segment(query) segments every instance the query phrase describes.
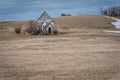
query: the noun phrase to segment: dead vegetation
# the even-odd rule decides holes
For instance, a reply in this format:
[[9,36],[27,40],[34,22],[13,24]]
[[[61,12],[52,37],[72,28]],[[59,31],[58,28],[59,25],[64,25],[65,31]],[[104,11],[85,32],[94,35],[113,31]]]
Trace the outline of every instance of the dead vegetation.
[[[14,32],[15,30],[15,33],[19,34],[21,34],[19,33],[24,34],[36,35],[40,34],[40,31],[38,31],[36,26],[37,26],[35,22],[36,21],[31,20],[30,22],[29,20],[27,25],[21,25],[23,24],[19,25],[21,26],[15,27]],[[53,35],[56,35],[58,32],[56,28],[53,33]]]
[[81,15],[79,16],[71,16],[59,17],[54,19],[57,24],[55,25],[57,28],[64,27],[81,29],[85,28],[86,29],[102,29],[100,30],[105,29],[115,29],[115,28],[112,24],[111,26],[111,21],[115,21],[114,20],[105,18],[101,16],[97,16],[96,14],[96,16],[92,15]]
[[120,46],[120,34],[109,33],[100,31],[105,29],[107,29],[103,27],[109,27],[109,29],[116,29],[110,24],[113,20],[100,16],[84,15],[82,15],[77,17],[75,16],[60,17],[55,19],[56,23],[56,27],[58,31],[58,35],[51,36],[49,35],[44,35],[46,36],[41,35],[37,36],[25,35],[23,34],[19,35],[14,33],[10,33],[10,32],[7,28],[8,25],[12,28],[17,27],[22,27],[21,32],[22,34],[24,30],[28,29],[28,31],[30,30],[31,32],[31,28],[29,30],[28,28],[29,21],[27,22],[22,22],[23,26],[19,26],[20,22],[16,22],[0,23],[0,35],[0,80],[119,80],[120,78]]
[[21,33],[21,29],[22,28],[18,27],[14,29],[15,33],[20,34]]

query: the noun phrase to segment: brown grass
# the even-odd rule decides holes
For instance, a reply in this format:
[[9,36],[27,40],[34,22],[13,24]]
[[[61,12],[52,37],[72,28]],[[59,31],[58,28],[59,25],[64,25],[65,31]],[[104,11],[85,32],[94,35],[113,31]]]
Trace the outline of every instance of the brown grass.
[[19,26],[19,24],[23,23],[25,26],[27,23],[27,21],[24,22],[16,22],[0,23],[0,35],[0,80],[119,80],[120,78],[120,46],[120,34],[109,33],[101,31],[102,30],[109,29],[114,30],[112,29],[116,29],[110,24],[112,20],[102,16],[84,15],[80,15],[82,16],[61,17],[55,18],[56,26],[58,33],[57,35],[40,35],[36,36],[30,35],[16,34],[8,29],[7,26],[11,26],[9,27],[12,28]]
[[110,23],[112,23],[110,22],[114,20],[103,17],[99,16],[87,15],[81,15],[79,16],[71,16],[61,17],[55,18],[55,20],[56,24],[57,22],[56,27],[62,27],[63,26],[71,28],[81,28],[79,29],[83,28],[81,29],[86,28],[92,28],[96,29],[94,28],[107,29],[114,29],[114,25],[113,27]]

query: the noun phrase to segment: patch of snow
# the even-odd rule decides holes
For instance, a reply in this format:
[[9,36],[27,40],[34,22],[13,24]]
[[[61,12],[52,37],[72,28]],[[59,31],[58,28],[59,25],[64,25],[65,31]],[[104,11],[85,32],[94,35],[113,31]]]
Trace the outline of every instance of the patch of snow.
[[116,28],[120,28],[120,19],[116,19],[116,22],[112,22],[112,23]]
[[109,32],[116,33],[120,33],[120,31],[110,30],[102,30],[105,32]]
[[120,28],[120,19],[112,17],[106,16],[104,17],[110,18],[116,21],[114,22],[111,23],[117,28]]
[[[111,23],[112,24],[117,28],[120,28],[120,19],[119,19],[112,17],[106,16],[104,17],[110,18],[116,21]],[[103,30],[106,32],[111,32],[116,33],[120,33],[120,31],[110,30]]]

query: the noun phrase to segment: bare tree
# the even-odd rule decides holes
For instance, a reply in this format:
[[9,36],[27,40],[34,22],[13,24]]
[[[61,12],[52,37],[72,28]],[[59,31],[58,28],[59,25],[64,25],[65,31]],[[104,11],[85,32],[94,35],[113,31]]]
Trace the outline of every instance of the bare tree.
[[101,8],[100,13],[103,15],[111,16],[116,17],[120,17],[120,5],[116,6],[115,6],[107,8]]
[[39,31],[37,30],[37,26],[34,21],[30,20],[32,21],[29,21],[28,26],[25,30],[25,32],[29,33],[30,34],[35,35],[39,34]]

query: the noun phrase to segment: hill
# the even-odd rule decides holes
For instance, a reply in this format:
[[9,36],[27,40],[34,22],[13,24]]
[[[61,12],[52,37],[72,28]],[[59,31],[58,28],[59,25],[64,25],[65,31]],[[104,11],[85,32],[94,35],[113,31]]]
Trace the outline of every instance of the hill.
[[73,16],[59,17],[54,19],[56,23],[56,27],[66,26],[72,28],[92,28],[96,29],[94,28],[107,29],[105,28],[109,29],[113,29],[114,28],[111,24],[111,22],[114,20],[106,18],[102,16],[92,15],[81,15],[79,16]]
[[120,78],[120,46],[120,34],[116,33],[110,33],[102,31],[103,30],[111,30],[116,29],[111,23],[113,20],[109,18],[106,18],[102,16],[90,15],[82,15],[78,16],[74,16],[60,17],[54,19],[56,23],[55,27],[56,27],[58,31],[58,35],[33,35],[15,34],[14,32],[14,28],[17,27],[26,27],[29,22],[30,21],[22,21],[4,22],[0,23],[0,80],[107,80],[105,79],[114,80],[119,80]]
[[[92,15],[81,15],[79,16],[64,16],[58,17],[54,19],[56,23],[56,26],[54,27],[60,27],[64,26],[72,28],[99,28],[103,29],[107,28],[108,30],[108,28],[112,29],[113,27],[110,23],[114,20],[110,19],[109,19],[102,16]],[[17,27],[21,25],[25,25],[28,24],[29,21],[11,21],[9,22],[0,22],[0,28],[3,27],[9,26],[12,27]]]

